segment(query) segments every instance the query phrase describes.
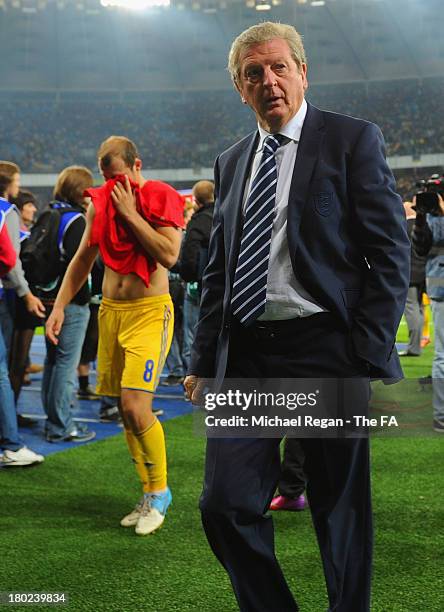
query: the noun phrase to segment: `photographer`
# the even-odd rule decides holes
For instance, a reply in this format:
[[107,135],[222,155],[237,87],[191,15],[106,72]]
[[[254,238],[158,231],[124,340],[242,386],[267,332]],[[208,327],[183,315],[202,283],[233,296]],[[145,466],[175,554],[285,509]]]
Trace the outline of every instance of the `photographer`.
[[[409,334],[409,340],[406,349],[398,352],[399,356],[406,357],[413,357],[420,356],[421,352],[421,338],[424,319],[422,301],[422,295],[425,290],[425,269],[426,257],[418,255],[412,243],[411,252],[411,266],[409,287],[404,315],[406,320]],[[407,228],[410,239],[412,240],[412,233],[416,217],[416,210],[411,201],[404,201],[404,206],[407,222]]]
[[412,234],[413,245],[419,255],[426,256],[426,275],[427,293],[431,299],[435,334],[435,352],[432,371],[433,383],[433,405],[434,413],[433,426],[434,430],[440,433],[444,433],[444,198],[444,178],[434,175],[422,184],[426,188],[415,196],[416,218]]

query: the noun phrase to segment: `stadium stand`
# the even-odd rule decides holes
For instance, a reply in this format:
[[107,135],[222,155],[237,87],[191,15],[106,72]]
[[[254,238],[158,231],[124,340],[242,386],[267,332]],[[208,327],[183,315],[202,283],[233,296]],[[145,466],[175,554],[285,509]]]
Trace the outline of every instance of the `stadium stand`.
[[[254,128],[254,120],[246,108],[239,104],[236,92],[229,90],[220,92],[209,91],[168,93],[156,92],[127,95],[124,101],[97,93],[56,96],[52,94],[22,94],[18,101],[5,94],[1,96],[3,121],[0,127],[0,157],[12,158],[27,172],[56,172],[73,161],[94,168],[97,144],[109,135],[110,124],[115,132],[138,140],[142,156],[148,168],[182,168],[211,166],[219,153]],[[307,98],[318,107],[368,119],[380,125],[386,138],[388,155],[417,155],[444,152],[444,78],[434,78],[421,81],[413,80],[314,86],[309,89]],[[11,135],[10,125],[16,127]]]

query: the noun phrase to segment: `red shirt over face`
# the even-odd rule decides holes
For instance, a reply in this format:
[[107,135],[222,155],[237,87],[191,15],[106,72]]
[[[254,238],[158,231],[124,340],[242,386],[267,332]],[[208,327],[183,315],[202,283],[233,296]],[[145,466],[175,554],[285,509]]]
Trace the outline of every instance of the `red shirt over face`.
[[[148,288],[150,275],[154,272],[157,264],[143,249],[116,210],[111,197],[111,193],[117,181],[124,183],[126,177],[119,175],[108,180],[105,184],[98,188],[91,188],[85,191],[85,197],[90,197],[95,210],[95,214],[89,244],[99,246],[100,252],[105,265],[117,273],[124,275],[131,273],[137,274]],[[183,228],[183,199],[171,186],[159,181],[146,181],[141,188],[135,182],[130,180],[136,199],[137,210],[145,220],[154,226]]]

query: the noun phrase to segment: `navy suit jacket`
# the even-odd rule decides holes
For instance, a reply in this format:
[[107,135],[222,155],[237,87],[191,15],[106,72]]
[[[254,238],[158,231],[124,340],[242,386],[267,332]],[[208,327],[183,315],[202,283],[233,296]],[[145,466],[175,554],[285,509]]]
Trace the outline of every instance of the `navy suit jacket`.
[[[352,344],[357,357],[369,363],[369,373],[371,378],[402,378],[402,372],[394,345],[395,336],[404,308],[409,282],[410,245],[401,198],[396,194],[394,179],[385,159],[385,147],[382,133],[376,125],[363,120],[320,110],[308,104],[293,172],[288,205],[287,229],[289,250],[294,273],[306,290],[349,330]],[[244,191],[258,140],[258,132],[254,132],[220,155],[215,162],[216,204],[209,250],[209,262],[204,274],[200,315],[191,357],[190,374],[222,380],[227,364],[231,317],[230,300],[243,223],[242,206]]]

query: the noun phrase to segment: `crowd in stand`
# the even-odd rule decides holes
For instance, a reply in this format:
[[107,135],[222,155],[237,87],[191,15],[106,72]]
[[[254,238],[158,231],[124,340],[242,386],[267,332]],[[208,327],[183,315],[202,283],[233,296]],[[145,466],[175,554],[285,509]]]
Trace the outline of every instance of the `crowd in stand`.
[[[95,145],[109,134],[109,125],[113,125],[116,133],[124,133],[137,140],[146,168],[172,168],[211,167],[217,154],[254,128],[254,121],[246,108],[239,104],[235,91],[224,91],[166,92],[148,92],[143,95],[126,95],[120,100],[104,99],[102,94],[96,98],[91,94],[70,99],[66,93],[60,99],[23,94],[20,99],[2,100],[2,122],[0,129],[0,157],[13,159],[27,172],[57,172],[75,159],[81,164],[95,168]],[[417,155],[444,151],[444,112],[442,102],[444,91],[444,80],[439,78],[422,81],[407,81],[319,86],[311,86],[306,97],[318,107],[368,119],[380,125],[386,139],[388,155]],[[218,126],[216,139],[208,138],[208,134],[214,133],[214,125]]]
[[444,90],[444,79],[438,79],[420,81],[402,81],[373,83],[366,86],[361,84],[321,87],[313,87],[308,97],[318,107],[366,119],[376,123],[381,127],[387,144],[388,156],[407,155],[417,155],[444,151],[444,132],[442,128],[444,116],[442,101]]

